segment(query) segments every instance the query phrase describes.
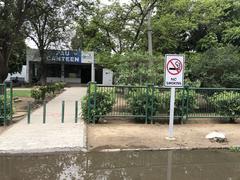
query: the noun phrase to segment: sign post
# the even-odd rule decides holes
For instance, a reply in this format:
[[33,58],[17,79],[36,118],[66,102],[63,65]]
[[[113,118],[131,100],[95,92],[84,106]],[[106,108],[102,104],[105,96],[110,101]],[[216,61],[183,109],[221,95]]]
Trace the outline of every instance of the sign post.
[[164,86],[166,87],[170,87],[171,89],[170,106],[169,125],[168,135],[167,139],[172,140],[174,140],[173,131],[174,118],[174,114],[175,94],[175,89],[178,88],[183,87],[184,83],[183,81],[184,79],[184,62],[185,58],[184,55],[169,54],[165,56],[165,62],[164,73],[165,71],[164,80]]

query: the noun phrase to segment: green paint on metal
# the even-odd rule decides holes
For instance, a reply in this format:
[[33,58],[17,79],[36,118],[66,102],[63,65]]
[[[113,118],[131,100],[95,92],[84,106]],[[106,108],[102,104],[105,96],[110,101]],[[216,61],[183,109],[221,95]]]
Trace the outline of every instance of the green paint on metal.
[[8,125],[7,124],[7,86],[5,82],[4,84],[4,126]]
[[97,85],[95,81],[94,84],[94,98],[93,111],[93,122],[95,125],[96,117],[96,99]]
[[148,115],[149,101],[149,86],[147,83],[146,90],[146,103],[145,107],[146,105],[145,110],[145,124],[149,123],[148,122],[148,117],[149,119]]
[[189,106],[189,86],[186,86],[187,95],[186,102],[186,122],[188,120]]
[[88,95],[87,100],[87,111],[88,113],[87,118],[87,122],[89,125],[90,115],[90,87],[91,85],[92,84],[88,83],[87,94]]
[[75,101],[75,123],[79,122],[78,121],[78,101]]
[[61,123],[64,123],[64,119],[65,109],[65,101],[62,101],[62,112]]
[[[88,98],[88,122],[95,123],[99,117],[125,117],[143,119],[145,123],[153,123],[157,119],[165,119],[169,117],[169,101],[168,101],[170,93],[169,94],[170,89],[152,85],[154,84],[148,84],[145,86],[123,86],[125,85],[117,86],[113,85],[113,86],[96,85],[96,83],[89,83],[88,90],[88,97],[92,96],[90,97],[93,99]],[[219,93],[225,91],[231,91],[240,93],[240,89],[234,88],[235,89],[217,88],[193,88],[186,86],[183,88],[178,88],[176,94],[177,97],[175,107],[178,111],[176,115],[175,114],[175,119],[181,119],[181,123],[191,118],[213,118],[224,117],[219,114],[217,114],[209,99],[213,94]],[[114,99],[114,104],[111,111],[106,114],[102,115],[96,113],[96,108],[98,104],[96,104],[97,92],[109,92]],[[133,112],[130,106],[130,98],[131,98],[137,95],[137,93],[142,93],[146,98],[143,105],[142,104],[143,109],[139,112]],[[139,99],[139,103],[142,103],[142,99]],[[90,111],[91,113],[92,116],[90,118]]]
[[152,117],[153,117],[154,103],[154,84],[152,84],[151,87],[151,93],[152,91],[151,97],[151,124],[153,124],[153,118]]
[[32,103],[28,102],[28,113],[27,120],[28,124],[30,124],[31,112],[31,104]]
[[10,82],[10,120],[12,120],[13,112],[13,95],[12,82]]
[[186,122],[186,109],[185,105],[186,103],[186,99],[187,97],[185,91],[186,93],[186,88],[183,88],[182,93],[182,107],[181,111],[182,109],[181,116],[181,122],[182,124],[185,120]]
[[47,123],[46,122],[46,102],[44,100],[43,105],[43,124]]

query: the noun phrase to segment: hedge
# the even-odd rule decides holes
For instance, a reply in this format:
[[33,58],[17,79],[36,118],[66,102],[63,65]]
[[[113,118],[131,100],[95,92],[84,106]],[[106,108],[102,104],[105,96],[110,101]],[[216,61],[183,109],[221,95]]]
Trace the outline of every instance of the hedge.
[[224,116],[230,117],[230,120],[233,121],[240,117],[240,93],[231,91],[224,91],[224,92],[212,94],[214,95],[209,98],[210,103],[213,105],[213,106],[217,114]]
[[49,84],[45,86],[38,86],[34,87],[31,91],[31,97],[38,101],[41,100],[43,101],[45,98],[47,94],[52,94],[50,93],[54,94],[58,91],[59,92],[64,89],[65,85],[65,83],[61,83],[61,82],[59,83]]
[[[99,116],[103,116],[112,111],[113,106],[115,102],[115,96],[113,91],[115,91],[114,89],[106,91],[96,91],[96,93],[95,94],[91,87],[90,92],[90,93],[83,97],[82,102],[82,116],[84,120],[93,120],[95,116],[95,122],[98,122],[100,118]],[[94,95],[96,99],[96,101],[95,110],[94,108]],[[97,116],[99,117],[96,117]]]

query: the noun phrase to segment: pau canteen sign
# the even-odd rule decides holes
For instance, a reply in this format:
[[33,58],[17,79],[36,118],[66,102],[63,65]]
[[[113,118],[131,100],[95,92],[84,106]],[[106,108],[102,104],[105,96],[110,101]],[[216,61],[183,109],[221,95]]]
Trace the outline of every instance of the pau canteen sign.
[[90,51],[88,52],[77,50],[48,50],[47,53],[47,61],[50,62],[55,62],[74,63],[79,64],[84,63],[89,64],[94,63],[94,52]]
[[164,86],[167,87],[183,87],[184,85],[184,67],[185,57],[184,55],[172,54],[168,54],[166,55],[165,56],[164,76]]

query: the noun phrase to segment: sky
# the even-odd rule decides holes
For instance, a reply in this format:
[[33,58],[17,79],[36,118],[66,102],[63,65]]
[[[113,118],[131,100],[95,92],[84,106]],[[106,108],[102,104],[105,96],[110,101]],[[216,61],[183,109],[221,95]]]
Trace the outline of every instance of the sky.
[[[113,0],[101,0],[101,3],[106,4],[108,5],[112,3],[111,1]],[[131,0],[118,0],[121,4],[126,3],[127,3]]]

